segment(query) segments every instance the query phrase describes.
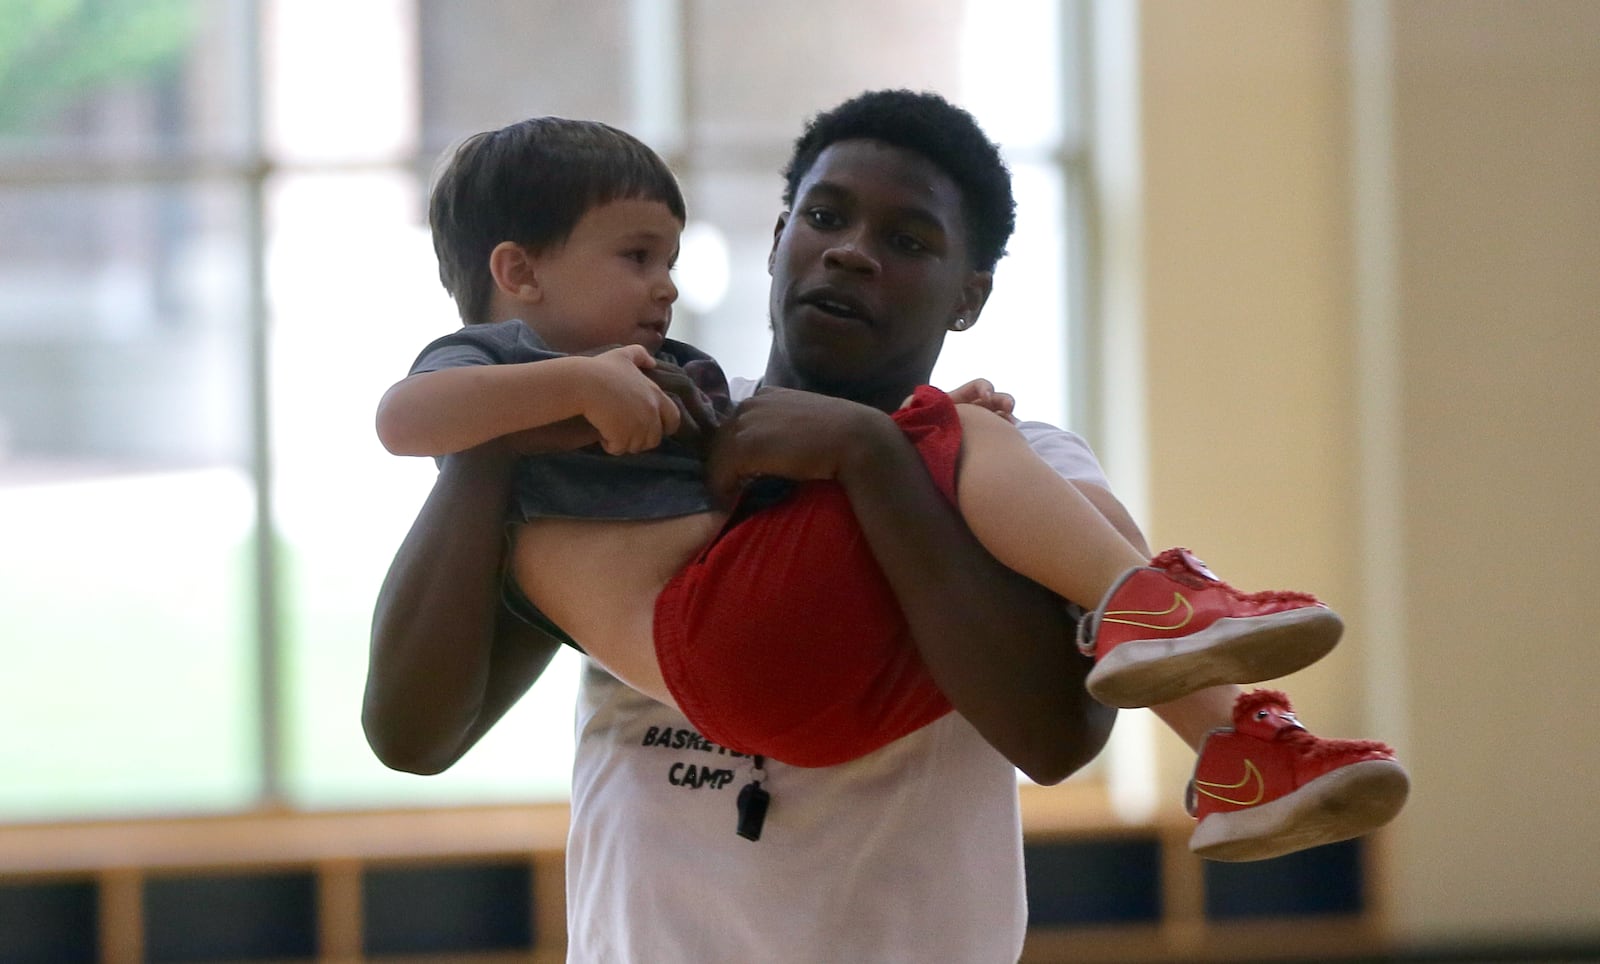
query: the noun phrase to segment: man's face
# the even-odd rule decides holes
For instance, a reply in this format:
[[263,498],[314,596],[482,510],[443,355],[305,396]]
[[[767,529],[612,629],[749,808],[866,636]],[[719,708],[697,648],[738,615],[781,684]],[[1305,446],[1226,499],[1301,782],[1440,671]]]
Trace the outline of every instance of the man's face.
[[770,314],[775,339],[767,371],[767,383],[827,392],[882,407],[893,407],[916,385],[927,381],[947,330],[957,317],[975,318],[987,296],[992,275],[974,270],[964,227],[961,194],[955,182],[920,154],[872,140],[845,140],[826,147],[797,188],[792,210],[779,219],[769,263],[771,277]]

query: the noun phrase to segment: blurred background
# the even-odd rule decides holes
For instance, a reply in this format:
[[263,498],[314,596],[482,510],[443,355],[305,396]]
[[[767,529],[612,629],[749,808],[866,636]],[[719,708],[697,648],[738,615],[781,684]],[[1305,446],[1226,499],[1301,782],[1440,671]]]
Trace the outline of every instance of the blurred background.
[[[1583,576],[1600,528],[1594,483],[1600,460],[1600,4],[1582,0],[818,0],[803,5],[711,0],[0,0],[0,824],[22,829],[127,819],[560,802],[567,790],[576,663],[564,657],[480,746],[442,777],[396,775],[375,762],[358,729],[368,621],[379,580],[434,475],[431,461],[388,457],[371,430],[375,402],[427,341],[459,323],[438,282],[424,217],[428,177],[441,153],[465,135],[540,113],[602,119],[636,132],[674,165],[690,203],[674,334],[711,351],[731,373],[759,373],[767,347],[765,263],[790,145],[808,117],[868,87],[935,89],[971,110],[1003,148],[1016,180],[1020,222],[981,325],[949,340],[935,380],[946,387],[982,374],[1018,397],[1018,412],[1084,433],[1155,545],[1190,544],[1232,583],[1312,588],[1347,616],[1347,640],[1331,658],[1283,683],[1317,733],[1391,741],[1413,773],[1413,801],[1370,855],[1368,909],[1393,947],[1555,947],[1600,950],[1600,729],[1587,714],[1600,666]],[[1060,796],[1112,826],[1152,825],[1175,816],[1191,756],[1145,714],[1123,713],[1111,751]]]
[[[457,770],[436,781],[395,776],[376,763],[357,729],[367,623],[379,579],[433,477],[431,460],[388,457],[371,429],[376,401],[428,341],[460,324],[438,281],[424,214],[429,175],[442,152],[466,135],[540,113],[599,118],[638,132],[673,162],[694,210],[678,277],[685,294],[673,333],[713,351],[730,372],[760,374],[767,349],[765,266],[789,147],[807,116],[869,86],[892,84],[958,93],[1011,148],[1025,220],[991,317],[949,360],[946,385],[991,370],[1052,422],[1066,418],[1068,244],[1068,184],[1082,186],[1082,144],[1063,107],[1064,30],[1060,5],[1033,1],[996,20],[957,4],[851,11],[856,38],[895,35],[891,49],[790,44],[790,37],[816,28],[820,12],[738,4],[369,1],[334,4],[237,0],[105,0],[69,4],[10,0],[0,107],[0,245],[0,501],[7,650],[3,711],[43,739],[7,743],[0,812],[17,819],[234,808],[270,801],[301,807],[564,795],[570,751],[570,699],[533,699]],[[573,665],[563,662],[544,684],[571,689]]]

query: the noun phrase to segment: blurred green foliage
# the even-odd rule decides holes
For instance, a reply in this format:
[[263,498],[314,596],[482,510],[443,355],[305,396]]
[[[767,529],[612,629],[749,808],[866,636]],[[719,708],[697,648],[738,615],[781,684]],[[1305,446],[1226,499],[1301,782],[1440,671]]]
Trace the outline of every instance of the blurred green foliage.
[[191,42],[196,26],[199,0],[0,0],[0,134],[17,132],[66,107],[92,91],[108,85],[149,77],[177,64]]

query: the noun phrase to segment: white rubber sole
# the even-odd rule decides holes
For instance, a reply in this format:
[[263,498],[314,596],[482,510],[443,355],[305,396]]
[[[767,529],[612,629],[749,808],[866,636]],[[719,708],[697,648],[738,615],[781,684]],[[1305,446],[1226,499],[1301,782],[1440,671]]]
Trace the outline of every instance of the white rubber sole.
[[1387,760],[1370,760],[1347,765],[1314,780],[1293,793],[1272,802],[1241,811],[1211,814],[1201,820],[1190,838],[1189,850],[1206,859],[1230,862],[1262,860],[1364,835],[1390,822],[1403,807],[1409,792],[1409,779],[1401,764]]
[[1147,707],[1176,699],[1207,687],[1224,684],[1244,684],[1279,678],[1316,662],[1334,648],[1342,634],[1343,622],[1335,612],[1323,607],[1311,607],[1254,617],[1221,619],[1201,632],[1173,639],[1133,640],[1119,644],[1098,661],[1085,680],[1090,694],[1104,704],[1124,708]]

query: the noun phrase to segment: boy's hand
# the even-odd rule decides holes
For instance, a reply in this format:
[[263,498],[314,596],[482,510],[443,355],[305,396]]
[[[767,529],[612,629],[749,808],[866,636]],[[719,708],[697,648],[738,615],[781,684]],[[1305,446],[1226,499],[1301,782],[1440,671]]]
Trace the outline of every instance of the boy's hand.
[[1014,424],[1018,421],[1013,414],[1015,400],[1012,395],[995,391],[992,383],[987,379],[979,378],[968,382],[947,393],[952,402],[959,404],[973,404],[998,414]]
[[664,436],[677,431],[681,418],[679,406],[645,374],[657,364],[654,358],[643,346],[627,345],[592,355],[580,401],[582,414],[599,433],[602,447],[610,454],[636,453],[656,448]]

